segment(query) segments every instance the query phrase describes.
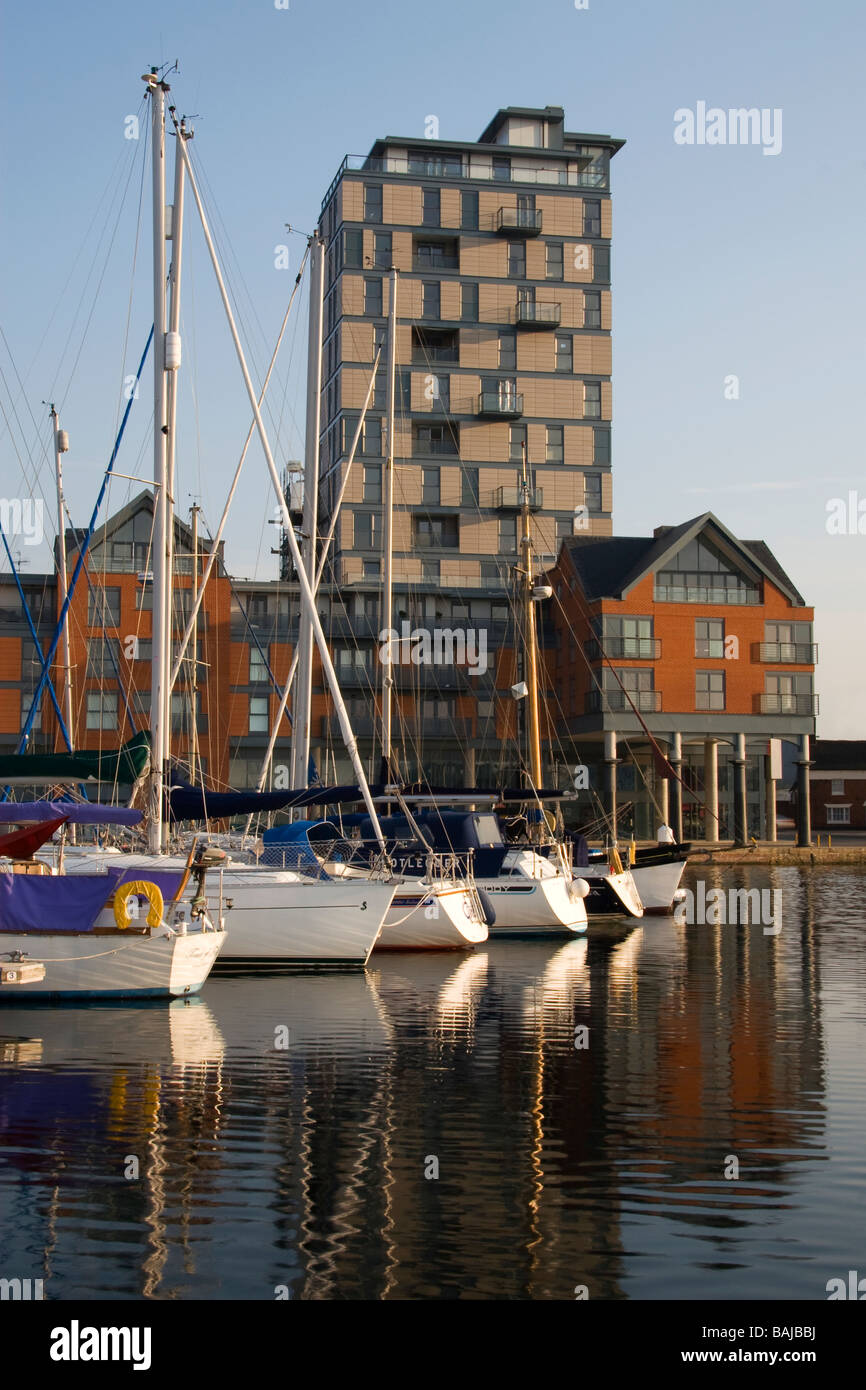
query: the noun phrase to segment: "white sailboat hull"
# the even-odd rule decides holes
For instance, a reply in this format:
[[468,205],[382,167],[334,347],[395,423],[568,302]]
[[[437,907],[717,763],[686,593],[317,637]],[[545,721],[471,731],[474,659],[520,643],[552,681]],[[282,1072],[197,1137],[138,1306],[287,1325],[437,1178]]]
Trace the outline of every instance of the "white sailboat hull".
[[[290,870],[234,864],[220,872],[223,902],[232,904],[224,912],[229,941],[219,960],[219,969],[308,967],[325,968],[364,968],[376,941],[395,892],[395,885],[365,878],[339,880],[306,880]],[[74,857],[67,849],[67,872],[90,871],[95,860],[107,868],[122,863],[145,874],[148,868],[163,871],[184,866],[184,859],[141,854],[117,855],[90,851],[79,856],[76,870]],[[215,876],[208,883],[209,895],[217,884]]]
[[376,945],[376,950],[424,950],[469,949],[488,940],[488,926],[479,913],[477,898],[473,892],[460,884],[432,889],[427,884],[399,884]]
[[45,1001],[72,999],[180,997],[199,992],[227,939],[225,931],[195,930],[180,934],[159,928],[151,936],[119,931],[111,934],[77,933],[3,933],[0,937],[0,956],[20,952],[45,965],[45,979],[28,983],[0,985],[0,1002]]
[[633,865],[631,871],[646,912],[653,913],[665,913],[673,910],[675,894],[679,888],[686,865],[686,859],[668,863],[641,865]]
[[583,898],[573,894],[566,879],[560,875],[542,878],[503,877],[477,880],[478,886],[489,894],[497,918],[490,928],[490,936],[510,935],[559,935],[569,937],[587,931],[587,915]]

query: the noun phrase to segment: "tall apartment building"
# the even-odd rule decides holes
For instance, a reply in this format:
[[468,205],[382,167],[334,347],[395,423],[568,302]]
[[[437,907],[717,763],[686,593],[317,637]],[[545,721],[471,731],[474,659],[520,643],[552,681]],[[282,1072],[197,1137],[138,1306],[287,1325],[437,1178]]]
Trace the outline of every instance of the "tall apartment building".
[[444,749],[457,736],[480,752],[503,731],[495,690],[510,678],[507,590],[518,547],[519,482],[525,449],[531,476],[534,540],[539,568],[552,564],[566,535],[611,533],[611,421],[610,160],[624,142],[609,136],[568,132],[561,107],[500,109],[476,142],[388,137],[376,141],[368,156],[345,158],[323,201],[320,226],[326,249],[320,452],[320,533],[328,528],[378,348],[383,349],[376,387],[338,523],[332,580],[352,641],[335,654],[357,720],[369,715],[379,672],[376,661],[383,528],[382,503],[387,391],[386,352],[390,267],[398,270],[394,549],[395,619],[421,625],[484,626],[496,648],[497,665],[488,682],[445,681],[441,671],[416,672],[401,712],[425,739],[427,775],[454,775],[460,760]]

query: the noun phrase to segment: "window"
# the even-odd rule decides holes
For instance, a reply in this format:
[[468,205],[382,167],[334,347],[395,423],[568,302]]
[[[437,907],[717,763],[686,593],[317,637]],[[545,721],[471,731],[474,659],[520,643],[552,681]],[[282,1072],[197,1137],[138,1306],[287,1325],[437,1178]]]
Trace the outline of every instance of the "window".
[[526,254],[525,241],[515,241],[507,242],[507,273],[509,277],[526,279]]
[[423,281],[422,286],[422,317],[436,319],[441,318],[440,307],[440,283],[436,281]]
[[584,291],[584,329],[601,329],[601,291]]
[[383,218],[382,195],[382,186],[364,184],[364,222],[381,222]]
[[583,203],[583,236],[588,237],[601,237],[601,200],[585,199]]
[[828,825],[846,825],[850,824],[850,806],[826,805],[826,821]]
[[363,233],[361,229],[347,229],[344,233],[344,263],[347,268],[363,268]]
[[601,418],[601,382],[584,382],[584,418]]
[[515,554],[517,550],[517,520],[516,516],[499,517],[499,541],[498,548],[500,554]]
[[499,338],[499,367],[504,370],[516,370],[517,342],[516,332],[510,331],[500,331]]
[[765,693],[762,703],[762,712],[767,713],[798,714],[810,715],[815,713],[811,674],[803,673],[769,673],[765,673]]
[[695,620],[695,656],[699,658],[724,658],[724,620],[702,620]]
[[249,733],[269,733],[269,698],[265,696],[249,696]]
[[609,428],[593,427],[593,462],[602,465],[609,465],[611,461],[611,433]]
[[562,442],[563,432],[563,425],[547,425],[547,449],[544,456],[548,463],[562,463],[563,455],[563,446]]
[[88,690],[86,698],[86,729],[91,730],[98,730],[109,731],[116,730],[118,726],[117,717],[118,697],[116,692],[93,690]]
[[459,455],[459,441],[455,427],[445,422],[439,424],[417,422],[413,424],[413,455],[420,456],[427,454]]
[[363,562],[363,579],[379,580],[381,576],[381,568],[380,561],[365,559]]
[[558,542],[569,537],[573,534],[573,518],[569,515],[568,517],[556,517],[556,538]]
[[102,628],[117,627],[120,623],[121,591],[119,587],[106,587],[105,589],[93,588],[89,591],[88,626]]
[[427,504],[438,506],[440,502],[441,491],[440,486],[440,469],[432,467],[423,467],[422,472],[422,501]]
[[595,246],[593,250],[593,283],[610,283],[610,247]]
[[459,549],[459,531],[458,518],[454,516],[433,517],[417,516],[414,519],[414,544],[419,549]]
[[354,512],[354,549],[377,549],[379,545],[380,518],[378,514],[367,512]]
[[573,341],[571,336],[563,336],[557,335],[555,342],[555,368],[556,372],[573,373]]
[[584,503],[590,512],[602,512],[602,482],[601,475],[596,473],[586,473],[584,479]]
[[461,319],[465,321],[477,322],[479,313],[478,285],[474,283],[463,283],[461,287]]
[[479,502],[479,471],[477,467],[464,466],[461,478],[461,505],[465,507],[477,507]]
[[510,440],[509,457],[510,461],[522,462],[527,440],[527,426],[524,424],[510,425]]
[[374,357],[380,350],[384,354],[387,349],[387,326],[383,324],[378,324],[373,326],[373,353]]
[[440,579],[440,563],[438,559],[422,558],[421,563],[421,575],[423,581],[430,582],[439,583]]
[[546,246],[546,278],[550,280],[563,280],[563,242],[548,242]]
[[361,451],[363,455],[382,456],[382,418],[366,416],[364,422],[361,445]]
[[267,683],[269,679],[265,654],[255,645],[251,645],[249,651],[249,684]]
[[500,156],[493,156],[492,163],[493,181],[504,182],[509,182],[511,178],[511,162],[510,157]]
[[835,778],[831,780],[831,796],[841,796],[845,794],[845,784],[844,779],[839,779]]
[[153,589],[152,582],[143,582],[136,595],[136,607],[137,611],[152,611],[153,599]]
[[392,234],[389,232],[375,233],[374,240],[374,266],[389,269],[392,264]]
[[382,474],[381,465],[365,465],[363,471],[363,501],[370,503],[380,503],[382,499]]
[[657,601],[727,604],[758,604],[761,600],[760,582],[741,570],[705,537],[701,536],[681,547],[672,559],[667,561],[667,569],[657,572],[655,582],[655,596]]
[[616,618],[604,618],[604,644],[608,655],[637,659],[652,659],[655,655],[655,644],[653,638],[653,618],[628,617]]
[[382,277],[364,277],[364,315],[382,316]]
[[479,225],[478,216],[478,193],[474,191],[462,191],[461,196],[461,228],[465,230],[477,230]]
[[458,242],[454,239],[431,241],[416,241],[413,256],[413,268],[421,270],[440,269],[459,269]]
[[696,671],[695,701],[696,710],[703,711],[723,711],[725,707],[725,671]]
[[425,188],[422,192],[422,225],[440,226],[440,190]]
[[432,153],[422,149],[409,150],[407,167],[409,173],[424,176],[454,178],[462,177],[462,161],[460,153]]

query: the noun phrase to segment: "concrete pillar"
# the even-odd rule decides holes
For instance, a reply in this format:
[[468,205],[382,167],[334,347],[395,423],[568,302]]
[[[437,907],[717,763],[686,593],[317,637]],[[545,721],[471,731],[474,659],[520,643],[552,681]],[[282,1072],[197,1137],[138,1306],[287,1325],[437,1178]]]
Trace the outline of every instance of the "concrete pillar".
[[[669,795],[670,817],[669,823],[678,842],[683,841],[683,809],[682,786],[679,781],[672,779],[669,784]],[[671,736],[668,754],[668,759],[677,775],[681,777],[682,769],[682,738],[680,732],[674,732]]]
[[810,735],[802,735],[800,741],[800,755],[797,761],[798,815],[797,846],[811,846],[810,777]]
[[719,841],[718,793],[718,761],[717,742],[714,738],[706,737],[704,747],[704,791],[705,813],[705,840],[711,842]]
[[613,843],[617,838],[616,820],[617,816],[617,790],[616,779],[617,757],[617,736],[615,731],[604,731],[604,809],[609,819]]
[[776,809],[776,782],[772,774],[773,769],[772,758],[769,754],[764,757],[765,773],[765,839],[771,843],[775,843],[777,836]]
[[743,847],[747,844],[748,825],[747,802],[746,761],[746,743],[744,734],[737,734],[735,738],[733,763],[734,771],[734,840],[737,847]]

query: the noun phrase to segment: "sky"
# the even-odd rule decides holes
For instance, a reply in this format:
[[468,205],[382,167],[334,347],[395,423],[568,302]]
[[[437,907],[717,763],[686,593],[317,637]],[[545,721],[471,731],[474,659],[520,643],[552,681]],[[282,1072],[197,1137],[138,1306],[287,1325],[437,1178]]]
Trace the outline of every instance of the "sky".
[[[141,73],[175,61],[170,98],[195,127],[194,155],[256,381],[262,379],[320,201],[346,153],[363,154],[382,135],[423,137],[429,116],[438,117],[440,139],[474,140],[500,107],[562,105],[568,130],[613,134],[628,142],[612,162],[613,417],[614,532],[634,536],[711,511],[743,539],[765,539],[816,614],[821,737],[864,737],[866,484],[863,456],[864,304],[863,237],[866,215],[861,99],[866,13],[858,0],[701,3],[690,0],[532,0],[441,0],[436,4],[295,0],[185,0],[28,6],[0,2],[0,247],[3,265],[0,354],[0,497],[43,496],[46,543],[17,546],[27,573],[48,570],[55,511],[47,402],[55,401],[71,444],[64,461],[68,505],[78,525],[90,516],[124,405],[124,380],[134,371],[152,320],[147,132]],[[195,497],[214,531],[251,417],[199,229],[190,216],[185,244],[177,508],[184,515]],[[274,498],[256,445],[226,533],[228,566],[234,575],[274,576]],[[267,419],[279,461],[302,457],[307,304],[298,296],[270,393]],[[689,112],[743,107],[768,112],[764,144],[677,142]],[[144,481],[152,478],[148,375],[132,410],[117,469]],[[106,510],[115,511],[143,485],[117,477]],[[282,245],[289,246],[289,269],[276,267]]]

